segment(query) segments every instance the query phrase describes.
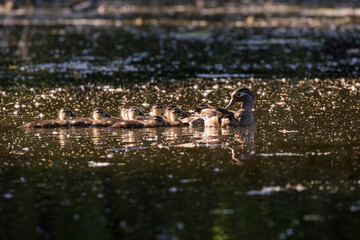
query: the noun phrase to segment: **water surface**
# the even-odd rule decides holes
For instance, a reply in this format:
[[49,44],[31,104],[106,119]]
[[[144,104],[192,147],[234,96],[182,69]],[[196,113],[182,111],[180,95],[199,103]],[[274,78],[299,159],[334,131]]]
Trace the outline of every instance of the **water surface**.
[[[0,97],[0,237],[6,239],[110,239],[115,238],[140,239],[358,239],[360,235],[360,168],[359,164],[360,146],[360,82],[358,78],[359,37],[357,20],[339,23],[338,18],[332,16],[333,27],[326,24],[309,28],[294,26],[251,26],[251,18],[247,20],[250,27],[224,22],[225,27],[214,24],[199,26],[176,26],[147,24],[120,26],[77,26],[61,23],[54,25],[1,25]],[[120,105],[137,105],[147,113],[153,103],[178,104],[185,110],[195,104],[206,103],[217,106],[225,106],[232,91],[241,86],[247,86],[255,93],[256,103],[253,113],[256,119],[256,126],[220,129],[212,128],[162,128],[127,130],[116,130],[97,128],[18,129],[23,123],[38,119],[54,119],[61,107],[68,106],[80,117],[89,115],[94,106],[104,107],[111,115],[117,116]]]

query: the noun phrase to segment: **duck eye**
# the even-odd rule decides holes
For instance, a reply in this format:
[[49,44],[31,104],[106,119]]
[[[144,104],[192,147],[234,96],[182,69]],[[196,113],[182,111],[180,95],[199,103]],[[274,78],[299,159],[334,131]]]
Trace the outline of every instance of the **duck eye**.
[[243,93],[241,92],[239,92],[237,93],[236,94],[237,97],[242,97],[243,95]]

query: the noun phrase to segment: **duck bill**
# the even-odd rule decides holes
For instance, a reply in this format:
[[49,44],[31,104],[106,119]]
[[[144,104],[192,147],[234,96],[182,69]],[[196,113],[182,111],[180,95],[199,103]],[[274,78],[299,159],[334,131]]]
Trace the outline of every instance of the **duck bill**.
[[76,115],[72,113],[71,113],[70,117],[76,117]]
[[235,104],[235,101],[233,97],[225,108],[226,109],[230,108],[231,106]]
[[111,118],[111,117],[107,112],[104,117],[106,117]]

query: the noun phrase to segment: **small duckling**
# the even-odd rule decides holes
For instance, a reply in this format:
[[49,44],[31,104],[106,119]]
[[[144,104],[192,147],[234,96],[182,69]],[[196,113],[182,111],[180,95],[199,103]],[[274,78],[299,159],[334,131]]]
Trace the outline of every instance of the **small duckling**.
[[137,116],[145,116],[138,107],[128,106],[124,106],[120,108],[121,118],[124,120],[135,120]]
[[60,109],[59,114],[58,116],[59,120],[46,120],[30,122],[22,126],[19,127],[21,128],[49,128],[66,127],[70,127],[69,117],[76,117],[69,108],[65,108],[65,107]]
[[168,119],[170,119],[171,118],[170,113],[172,109],[179,109],[182,113],[182,117],[180,118],[186,118],[189,116],[183,112],[178,106],[174,105],[168,105],[165,110],[164,116]]
[[180,120],[183,116],[183,111],[181,109],[177,108],[174,108],[170,110],[168,116],[169,114],[169,119],[166,119],[165,121],[165,125],[171,127],[179,127],[183,125],[182,121]]
[[138,120],[139,121],[133,120],[124,120],[117,122],[110,127],[115,128],[138,128],[157,127],[161,127],[165,125],[164,119],[162,117],[156,116],[152,116],[154,117],[151,117],[147,120],[142,121]]
[[227,126],[231,123],[234,116],[234,112],[223,108],[221,108],[210,106],[206,104],[202,104],[192,109],[192,111],[194,111],[196,115],[188,118],[183,119],[182,121],[187,123],[188,124],[192,127],[223,127]]
[[203,118],[199,116],[200,112],[204,109],[210,108],[214,108],[206,104],[200,104],[199,106],[193,107],[189,109],[189,112],[192,112],[198,115],[195,115],[180,119],[184,125],[189,125],[192,127],[203,127],[204,125],[204,120]]
[[229,103],[225,108],[226,109],[238,103],[242,103],[242,105],[238,111],[234,114],[234,118],[236,121],[237,125],[241,126],[245,126],[253,124],[255,121],[255,119],[251,111],[254,105],[255,99],[254,95],[253,94],[249,89],[245,88],[237,88],[231,95],[231,99]]
[[179,108],[175,105],[170,104],[172,105],[167,105],[165,109],[164,116],[169,119],[170,119],[170,110],[175,108]]
[[105,118],[111,118],[111,116],[102,108],[97,108],[99,107],[95,108],[94,108],[92,112],[91,118],[83,118],[71,120],[70,123],[71,126],[79,126],[86,127],[90,126],[94,124],[94,121],[99,121]]
[[164,105],[160,104],[154,104],[151,109],[151,112],[153,116],[160,116],[165,113],[165,109]]
[[162,114],[164,114],[165,111],[165,108],[164,105],[161,104],[155,104],[151,108],[150,116],[140,116],[139,115],[135,117],[135,120],[149,120],[150,116],[162,116]]

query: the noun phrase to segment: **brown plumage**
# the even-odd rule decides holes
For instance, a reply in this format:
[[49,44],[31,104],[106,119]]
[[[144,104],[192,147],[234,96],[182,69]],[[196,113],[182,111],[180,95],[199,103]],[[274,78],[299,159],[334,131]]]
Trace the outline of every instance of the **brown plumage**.
[[227,109],[232,106],[238,103],[242,103],[242,104],[240,108],[234,115],[234,119],[236,120],[236,124],[239,126],[245,126],[253,124],[255,121],[255,119],[251,111],[254,105],[255,99],[254,95],[253,94],[249,89],[245,88],[237,88],[231,95],[231,99],[229,103],[225,108]]
[[60,109],[58,117],[60,118],[57,120],[45,120],[30,122],[20,127],[21,128],[53,128],[64,127],[68,127],[70,126],[70,122],[67,120],[71,117],[76,117],[69,108],[64,108]]
[[183,115],[183,111],[181,109],[177,108],[172,108],[169,112],[168,116],[170,117],[166,119],[165,120],[165,126],[172,127],[179,127],[183,125],[182,121],[180,119]]
[[145,116],[138,107],[130,106],[122,106],[120,110],[120,115],[123,120],[135,120],[137,116]]
[[105,118],[111,118],[111,117],[104,109],[100,108],[96,108],[92,110],[91,118],[86,118],[74,119],[70,121],[70,125],[73,126],[77,126],[86,127],[90,126],[94,124],[94,121],[99,121]]
[[155,127],[159,127],[164,126],[165,123],[162,117],[156,116],[152,117],[151,117],[147,120],[142,121],[134,120],[125,120],[119,121],[115,123],[110,127],[114,128],[138,128]]

